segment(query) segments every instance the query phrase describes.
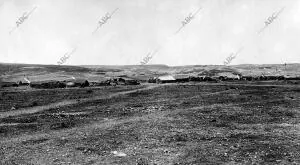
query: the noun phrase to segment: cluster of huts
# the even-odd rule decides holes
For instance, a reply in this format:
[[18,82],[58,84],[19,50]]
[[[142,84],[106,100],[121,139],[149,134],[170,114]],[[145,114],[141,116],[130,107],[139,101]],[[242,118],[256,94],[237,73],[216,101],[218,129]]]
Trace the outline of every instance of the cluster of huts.
[[[115,78],[109,79],[105,81],[95,82],[90,82],[87,80],[82,79],[78,79],[59,81],[47,81],[35,82],[31,82],[26,79],[25,78],[26,82],[18,81],[20,82],[0,82],[0,87],[10,87],[29,86],[33,88],[44,88],[48,89],[57,88],[82,87],[80,88],[88,87],[105,86],[128,85],[138,85],[141,83],[137,80],[124,78],[118,77],[120,78]],[[165,76],[153,77],[148,80],[148,83],[173,83],[196,82],[210,82],[233,81],[258,81],[279,80],[300,80],[300,77],[273,76],[244,76],[240,75],[226,76],[179,76],[163,75]]]
[[114,79],[105,80],[107,81],[96,82],[92,82],[91,81],[90,86],[109,86],[124,85],[140,85],[140,82],[137,80],[132,79],[118,78],[112,78]]
[[2,82],[0,83],[0,87],[14,87],[25,86],[29,86],[33,88],[41,88],[46,89],[61,88],[78,87],[82,88],[92,86],[107,86],[126,85],[139,85],[140,83],[139,81],[131,79],[118,78],[115,78],[104,81],[96,82],[89,82],[88,80],[80,79],[69,80],[59,81],[52,81],[54,80],[49,81],[29,82],[21,82],[23,81],[16,82]]
[[178,79],[175,75],[175,77],[170,75],[164,75],[166,76],[153,77],[148,80],[148,83],[171,83],[190,82],[211,82],[230,81],[259,81],[278,80],[300,80],[300,77],[295,77],[275,76],[248,76],[236,75],[228,77],[226,76],[198,76],[178,77]]

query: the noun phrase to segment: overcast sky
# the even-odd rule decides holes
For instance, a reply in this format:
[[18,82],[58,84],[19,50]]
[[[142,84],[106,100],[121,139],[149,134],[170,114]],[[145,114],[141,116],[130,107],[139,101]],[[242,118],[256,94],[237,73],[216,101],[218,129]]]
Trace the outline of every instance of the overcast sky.
[[[236,52],[243,46],[242,50],[230,64],[241,64],[300,63],[300,0],[0,0],[0,62],[42,64],[56,64],[65,53],[71,52],[73,48],[77,47],[63,65],[124,65],[139,64],[148,53],[160,47],[159,51],[150,59],[149,64],[185,65],[204,65],[211,64],[222,65],[225,59],[232,53]],[[284,9],[273,22],[266,27],[262,33],[256,33],[265,26],[265,22],[272,14],[281,10]],[[10,33],[9,32],[16,26],[16,22],[25,12],[29,12],[37,7],[20,26]],[[102,17],[116,10],[108,21],[92,35]],[[191,14],[201,9],[190,22],[185,25],[178,33],[174,34],[182,25],[182,21]]]

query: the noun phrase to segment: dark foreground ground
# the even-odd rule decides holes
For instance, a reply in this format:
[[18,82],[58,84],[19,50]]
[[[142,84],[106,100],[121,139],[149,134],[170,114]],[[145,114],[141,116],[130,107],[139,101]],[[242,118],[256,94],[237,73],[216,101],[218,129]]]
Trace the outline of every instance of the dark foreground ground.
[[[35,111],[29,111],[36,106],[29,103],[25,105],[18,105],[24,109],[1,109],[0,115],[0,163],[5,165],[26,164],[78,164],[82,165],[103,164],[116,164],[161,165],[170,164],[174,165],[195,164],[300,164],[300,85],[212,84],[199,83],[195,84],[151,85],[145,87],[141,90],[131,89],[118,89],[117,91],[107,92],[100,97],[95,97],[101,94],[100,89],[81,89],[80,93],[70,90],[68,97],[62,97],[61,92],[42,90],[48,94],[43,93],[37,102],[37,106],[44,105],[48,100],[52,103],[66,99],[67,104],[52,104]],[[7,98],[18,100],[18,96],[25,96],[27,91],[0,91],[2,96],[4,92]],[[68,102],[68,99],[76,99],[76,102]],[[1,100],[3,106],[11,107],[5,103]],[[29,100],[31,96],[23,98]]]

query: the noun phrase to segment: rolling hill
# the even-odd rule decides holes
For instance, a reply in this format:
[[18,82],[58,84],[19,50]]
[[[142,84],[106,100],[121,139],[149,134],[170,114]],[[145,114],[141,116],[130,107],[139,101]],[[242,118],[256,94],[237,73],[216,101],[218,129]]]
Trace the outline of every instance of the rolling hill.
[[76,66],[60,65],[62,66],[54,65],[23,64],[16,64],[0,63],[0,78],[4,81],[22,81],[24,77],[28,77],[32,81],[61,80],[68,79],[71,77],[86,79],[90,81],[102,81],[114,77],[126,77],[141,80],[147,80],[151,77],[170,74],[170,75],[197,76],[203,75],[210,76],[216,76],[229,74],[238,75],[249,75],[253,76],[268,75],[283,75],[289,77],[300,75],[300,64],[289,64],[285,65],[279,64],[268,64],[260,65],[248,64],[228,66],[218,65],[201,65],[179,66],[155,65],[130,65],[118,66],[90,65]]

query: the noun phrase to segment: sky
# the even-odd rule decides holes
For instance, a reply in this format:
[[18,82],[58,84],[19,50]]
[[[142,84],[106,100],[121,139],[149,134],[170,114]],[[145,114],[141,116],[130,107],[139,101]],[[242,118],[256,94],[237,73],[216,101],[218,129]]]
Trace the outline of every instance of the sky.
[[[269,64],[300,63],[300,0],[0,0],[0,62],[9,63],[50,64],[57,65],[58,61],[66,65],[138,65],[149,53],[153,55],[146,64],[164,64],[172,66],[181,65],[222,65],[229,55],[238,52],[229,64]],[[94,33],[92,32],[99,26],[99,22],[107,13],[111,13],[115,11],[113,15]],[[266,26],[267,19],[282,9],[279,15]],[[17,20],[31,11],[30,15],[17,27]],[[183,21],[191,15],[195,16],[183,25]],[[67,53],[68,58],[61,60]],[[257,32],[267,26],[262,32]],[[179,32],[175,33],[180,28]],[[153,53],[158,48],[157,52]]]

